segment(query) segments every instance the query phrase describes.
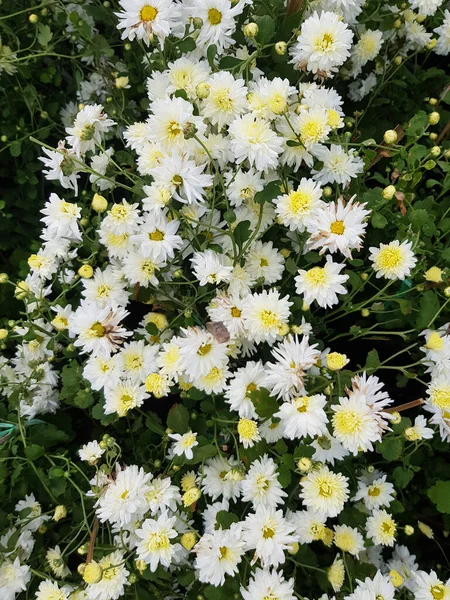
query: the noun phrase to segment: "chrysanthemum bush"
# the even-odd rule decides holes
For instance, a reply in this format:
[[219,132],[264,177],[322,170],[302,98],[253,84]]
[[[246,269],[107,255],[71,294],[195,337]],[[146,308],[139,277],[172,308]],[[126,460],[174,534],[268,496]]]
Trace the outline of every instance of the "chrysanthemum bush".
[[[450,167],[448,74],[444,68],[450,52],[450,14],[441,0],[388,4],[358,0],[255,4],[222,0],[123,0],[110,10],[125,43],[142,58],[140,81],[133,90],[127,75],[114,74],[121,101],[82,101],[66,119],[64,136],[55,148],[40,140],[42,169],[51,191],[42,200],[42,247],[28,258],[29,273],[23,281],[1,280],[23,304],[22,316],[2,329],[1,486],[0,587],[2,600],[100,600],[165,598],[271,600],[313,599],[378,600],[445,600],[450,594],[447,531],[450,527],[450,470],[447,453],[450,436],[450,247]],[[379,131],[377,123],[391,120],[383,99],[393,86],[403,99],[428,79],[419,65],[435,60],[429,71],[437,95],[421,99],[422,109]]]

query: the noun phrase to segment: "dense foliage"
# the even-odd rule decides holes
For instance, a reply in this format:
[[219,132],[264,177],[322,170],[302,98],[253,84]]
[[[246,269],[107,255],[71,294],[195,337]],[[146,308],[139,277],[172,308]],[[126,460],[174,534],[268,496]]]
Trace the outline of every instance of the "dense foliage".
[[442,0],[385,3],[373,0],[248,1],[198,0],[45,1],[38,5],[4,0],[0,7],[0,140],[2,284],[0,446],[0,600],[233,599],[444,600],[450,596],[450,469],[447,456],[450,433],[450,11]]

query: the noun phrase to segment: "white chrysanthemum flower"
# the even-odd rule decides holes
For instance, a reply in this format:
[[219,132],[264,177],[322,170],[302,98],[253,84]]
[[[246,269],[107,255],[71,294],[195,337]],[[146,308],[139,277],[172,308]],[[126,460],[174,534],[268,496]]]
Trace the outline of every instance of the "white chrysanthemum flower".
[[280,419],[282,424],[284,437],[291,439],[298,439],[309,436],[313,437],[318,435],[322,435],[326,430],[328,420],[324,408],[326,404],[326,398],[322,393],[310,396],[294,397],[289,401],[282,404],[279,411],[274,416]]
[[329,463],[334,466],[335,461],[339,461],[348,455],[348,450],[345,449],[340,442],[333,437],[327,430],[321,435],[313,440],[310,445],[315,449],[312,460],[324,463]]
[[156,371],[157,367],[156,362],[157,348],[146,343],[142,340],[129,342],[125,344],[117,356],[117,360],[121,370],[121,375],[134,383],[138,383],[143,382],[148,374]]
[[314,223],[317,210],[324,204],[321,200],[322,192],[321,186],[312,179],[301,178],[298,188],[280,196],[274,200],[275,210],[282,223],[292,231],[297,231],[301,232],[305,230],[306,224],[309,218]]
[[307,336],[303,335],[300,341],[297,335],[294,336],[288,335],[276,348],[272,349],[272,355],[276,361],[275,363],[266,363],[264,368],[266,373],[264,381],[264,385],[271,390],[272,394],[287,399],[291,398],[295,395],[302,395],[304,392],[304,378],[308,370],[316,364],[320,357],[320,353],[317,349],[317,344],[310,344]]
[[15,560],[5,559],[0,566],[0,588],[5,597],[5,600],[15,600],[16,596],[21,592],[26,591],[29,582],[31,578],[30,566],[20,564],[19,558],[15,558]]
[[222,456],[218,456],[207,460],[203,469],[202,490],[205,494],[211,497],[213,501],[218,499],[222,495],[225,500],[237,500],[241,493],[241,482],[244,476],[239,462],[232,457],[226,458]]
[[205,189],[210,187],[214,181],[212,175],[203,172],[205,168],[206,164],[198,166],[194,161],[189,159],[187,155],[176,154],[163,155],[155,166],[150,170],[150,174],[154,177],[156,183],[164,186],[171,190],[173,197],[183,203],[194,204],[202,203],[204,201]]
[[242,13],[249,0],[243,0],[233,3],[229,0],[192,0],[184,9],[187,18],[197,18],[201,19],[202,23],[199,34],[196,40],[197,46],[203,50],[206,55],[206,49],[212,45],[216,45],[219,55],[236,42],[232,37],[236,29],[236,17]]
[[394,600],[396,590],[388,575],[384,575],[378,570],[373,578],[368,577],[363,581],[357,580],[358,584],[353,593],[348,596],[349,600],[358,600],[361,598],[382,598],[385,600]]
[[115,234],[133,233],[134,230],[138,222],[139,216],[138,209],[137,211],[138,204],[129,204],[124,198],[121,203],[115,203],[108,212],[102,222],[102,227],[106,228]]
[[15,511],[19,513],[19,520],[20,518],[20,512],[28,508],[24,523],[22,525],[22,529],[26,529],[34,532],[38,530],[40,526],[51,518],[47,515],[42,515],[42,508],[39,502],[37,502],[33,493],[25,496],[25,499],[18,502],[15,507]]
[[92,278],[83,280],[83,284],[84,288],[81,293],[87,302],[94,303],[100,308],[109,308],[114,309],[120,306],[125,306],[128,302],[128,293],[126,289],[126,284],[123,279],[121,271],[109,265],[103,271],[98,268],[94,271],[94,275]]
[[266,242],[256,241],[249,249],[246,257],[245,268],[255,280],[264,279],[264,285],[272,284],[283,277],[285,259],[273,246],[272,241]]
[[382,31],[368,29],[362,33],[357,43],[353,46],[351,56],[354,66],[352,71],[352,75],[355,76],[359,75],[363,67],[370,61],[374,60],[379,54],[383,41],[383,35]]
[[310,544],[314,541],[322,539],[324,533],[327,516],[322,513],[310,509],[306,510],[295,511],[291,516],[291,520],[295,526],[295,532],[298,537],[298,541],[303,544]]
[[226,71],[220,71],[214,74],[208,79],[209,93],[208,97],[203,101],[201,113],[203,117],[209,120],[211,124],[216,125],[219,131],[226,125],[229,125],[235,117],[243,113],[247,103],[246,99],[247,91],[244,79],[235,79],[232,74]]
[[257,172],[252,168],[247,171],[226,171],[224,174],[224,178],[227,185],[227,195],[232,206],[239,207],[243,201],[251,199],[252,201],[256,193],[262,191],[264,187],[264,181],[258,172]]
[[225,254],[220,254],[211,250],[206,250],[202,252],[195,252],[190,260],[192,265],[194,275],[198,279],[200,286],[204,286],[210,283],[216,285],[224,281],[228,283],[231,279],[233,268],[231,259]]
[[297,125],[300,138],[301,141],[305,147],[307,149],[316,144],[321,143],[327,140],[330,132],[331,132],[331,128],[328,122],[328,112],[323,108],[319,106],[308,109],[305,109],[300,112]]
[[362,500],[369,511],[380,508],[384,506],[388,506],[394,499],[395,488],[391,483],[386,481],[387,475],[383,475],[372,480],[367,481],[366,478],[358,478],[358,489],[352,501]]
[[226,343],[218,342],[208,330],[195,327],[191,327],[187,329],[181,329],[183,336],[176,339],[180,349],[182,370],[190,377],[198,377],[207,375],[214,367],[220,367],[226,365],[228,360]]
[[98,562],[98,564],[102,571],[102,577],[99,582],[92,584],[88,584],[86,588],[86,594],[87,600],[117,600],[124,594],[125,586],[130,584],[127,579],[130,574],[125,565],[125,558],[122,552],[116,550],[110,554],[101,558]]
[[442,411],[450,411],[450,377],[444,375],[437,377],[431,381],[431,383],[427,390],[428,397],[427,402],[434,409],[438,409]]
[[127,525],[133,520],[141,518],[147,510],[147,503],[145,495],[149,489],[149,485],[152,475],[145,473],[143,469],[133,465],[126,467],[118,472],[115,480],[111,482],[96,503],[96,512],[97,516],[101,522],[107,521],[112,524],[117,524],[122,527]]
[[341,551],[346,552],[354,556],[358,557],[360,552],[364,549],[364,539],[357,529],[346,525],[334,525],[334,543]]
[[160,564],[168,568],[181,550],[181,545],[171,541],[179,535],[174,527],[177,517],[175,516],[169,517],[167,512],[164,512],[155,519],[147,519],[142,523],[142,527],[136,530],[135,534],[140,539],[136,545],[136,550],[138,559],[142,560],[149,565],[150,570],[154,572]]
[[437,600],[435,599],[446,600],[450,597],[450,582],[449,580],[445,583],[440,579],[436,572],[432,570],[428,573],[419,569],[413,576],[413,591],[414,597],[418,600]]
[[348,280],[349,276],[340,274],[345,265],[333,262],[332,258],[328,255],[324,267],[315,266],[307,270],[300,269],[295,279],[296,289],[297,294],[302,295],[306,303],[310,304],[315,300],[319,306],[325,308],[330,307],[339,302],[338,294],[346,294],[347,290],[342,284]]
[[[147,138],[143,145],[139,150],[137,162],[137,170],[142,175],[152,175],[154,170],[161,162],[164,157],[164,153],[160,145],[150,142]],[[169,182],[165,182],[164,186],[168,188]]]
[[233,373],[233,377],[229,381],[225,395],[226,400],[232,410],[236,410],[241,418],[255,419],[257,414],[250,396],[251,392],[257,391],[263,384],[265,373],[261,361],[256,362],[248,361],[243,367],[236,369]]
[[434,50],[438,55],[447,56],[450,52],[450,11],[445,9],[444,19],[441,25],[433,30],[438,36],[436,44]]
[[124,129],[123,136],[126,142],[126,146],[138,152],[144,147],[145,143],[148,139],[150,134],[148,124],[147,122],[135,122]]
[[373,443],[381,439],[380,429],[377,421],[372,411],[365,401],[364,397],[353,396],[349,398],[340,397],[338,403],[331,406],[334,413],[332,420],[333,428],[333,434],[349,452],[356,456],[359,451],[373,451]]
[[139,250],[143,255],[152,259],[156,262],[165,262],[166,260],[174,258],[175,251],[180,249],[183,243],[182,237],[177,234],[180,224],[177,219],[169,220],[164,213],[150,215],[140,226],[137,233],[131,236],[132,243],[139,247]]
[[405,22],[402,30],[407,42],[404,47],[404,51],[417,50],[422,50],[432,41],[432,33],[427,31],[424,25],[413,19]]
[[179,5],[171,0],[119,0],[120,5],[123,10],[115,15],[119,18],[118,29],[123,29],[122,35],[122,39],[128,39],[132,41],[136,38],[143,41],[147,46],[156,38],[163,47],[164,40],[172,33],[176,35],[183,32],[183,26],[180,32],[181,20],[181,10]]
[[263,119],[256,117],[253,114],[249,113],[235,118],[229,127],[229,133],[231,140],[231,149],[238,165],[246,160],[259,171],[267,172],[269,168],[275,168],[277,165],[277,157],[283,150],[283,138],[279,136],[272,129],[269,122]]
[[225,581],[225,575],[234,576],[238,571],[238,565],[241,561],[244,553],[244,542],[240,524],[232,524],[229,530],[218,529],[211,533],[205,533],[194,547],[193,551],[196,555],[194,564],[201,582],[208,583],[214,586],[222,586]]
[[93,465],[99,460],[106,450],[100,446],[98,442],[94,440],[82,446],[78,453],[81,460],[88,462],[88,464]]
[[49,579],[44,579],[46,580],[41,581],[35,595],[35,600],[69,600],[69,593],[68,589],[60,588],[57,582],[53,582]]
[[434,434],[434,430],[426,426],[427,424],[426,418],[422,414],[416,417],[413,425],[405,429],[404,434],[405,438],[409,441],[418,441],[424,439],[431,439]]
[[299,122],[300,116],[292,111],[287,117],[289,122],[284,118],[279,118],[276,122],[277,131],[283,136],[283,153],[278,159],[281,164],[291,167],[297,172],[304,162],[310,169],[313,165],[314,159],[312,155],[299,141],[299,137],[297,132],[299,129]]
[[341,145],[331,144],[330,147],[319,145],[315,146],[312,151],[315,157],[324,164],[319,170],[313,169],[312,171],[313,177],[319,182],[324,185],[328,183],[338,183],[345,186],[354,178],[359,174],[363,172],[364,164],[362,159],[356,156],[353,151],[347,153]]
[[188,128],[195,128],[197,136],[203,136],[206,129],[206,125],[201,117],[194,115],[194,109],[193,105],[182,98],[176,97],[155,100],[150,107],[153,114],[148,119],[149,135],[148,137],[151,142],[158,144],[169,153],[175,150],[180,152],[189,150],[189,140],[186,139],[185,134]]
[[99,356],[91,357],[86,361],[83,371],[83,375],[89,382],[93,390],[97,391],[108,385],[113,386],[119,383],[120,371],[118,362],[114,358]]
[[159,285],[159,281],[156,275],[159,269],[165,266],[166,263],[160,260],[156,260],[152,258],[142,254],[141,249],[127,253],[123,260],[123,273],[127,280],[132,284],[139,284],[144,287],[148,287],[150,284],[156,287]]
[[370,247],[370,254],[369,258],[372,262],[377,278],[384,277],[391,280],[403,280],[411,274],[411,270],[415,267],[417,261],[412,250],[412,242],[394,240],[388,244],[380,244],[380,247]]
[[169,438],[175,441],[171,448],[174,455],[179,456],[183,455],[189,460],[193,458],[193,453],[192,448],[198,445],[197,437],[197,433],[190,431],[186,432],[188,433],[182,434],[169,434]]
[[260,458],[253,461],[245,478],[242,482],[242,501],[247,502],[252,502],[255,509],[260,505],[273,508],[280,504],[284,503],[283,498],[288,495],[283,491],[278,479],[277,467],[273,459],[266,454]]
[[184,56],[182,56],[168,65],[167,74],[167,82],[165,89],[167,94],[172,94],[179,90],[184,90],[190,100],[197,100],[197,94],[196,89],[199,84],[207,81],[210,74],[210,68],[207,62],[203,60],[198,61]]
[[68,202],[60,198],[56,193],[51,193],[49,198],[41,212],[44,216],[41,220],[45,225],[50,236],[68,238],[72,241],[79,241],[81,236],[78,224],[78,220],[81,214],[81,208],[75,203]]
[[106,386],[104,390],[105,401],[104,404],[104,414],[112,414],[117,413],[121,417],[126,416],[131,409],[139,407],[143,404],[145,399],[149,397],[143,385],[139,385],[129,380],[125,380],[113,387]]
[[329,517],[335,517],[342,511],[345,503],[349,496],[348,478],[341,474],[332,472],[326,465],[307,474],[304,479],[299,482],[302,489],[300,496],[306,506],[313,510]]
[[46,559],[49,566],[53,574],[57,577],[62,579],[67,577],[70,573],[70,570],[67,566],[62,555],[60,547],[58,545],[53,548],[49,548],[46,553]]
[[266,507],[261,505],[256,508],[255,513],[248,514],[243,524],[243,534],[246,550],[254,550],[255,559],[259,559],[263,567],[277,567],[285,562],[285,551],[289,549],[297,540],[294,534],[295,526],[283,516],[283,512],[272,507]]
[[373,540],[374,544],[379,544],[387,546],[393,546],[396,538],[397,526],[391,515],[384,510],[374,510],[371,516],[367,520],[366,524],[367,536]]
[[422,15],[426,16],[430,16],[434,15],[443,3],[443,0],[409,0],[409,4],[411,8],[418,11]]
[[400,589],[405,588],[411,591],[414,589],[415,581],[415,576],[418,570],[418,565],[416,562],[416,556],[410,552],[406,546],[400,545],[395,545],[392,557],[387,563],[389,570],[395,570],[403,577],[404,582],[400,587]]
[[307,230],[311,234],[307,241],[308,248],[315,250],[319,249],[321,255],[327,251],[333,254],[338,251],[348,258],[352,257],[351,250],[355,249],[359,251],[361,249],[367,225],[366,220],[371,211],[364,209],[366,205],[353,201],[353,197],[345,206],[341,198],[336,202],[331,202],[318,208],[312,218],[307,219]]
[[278,573],[275,569],[270,570],[258,568],[252,574],[252,578],[248,581],[247,588],[241,586],[240,591],[243,600],[295,600],[294,589],[294,579],[285,580],[282,574]]
[[345,60],[349,57],[353,34],[336,13],[326,11],[319,14],[315,12],[303,22],[297,42],[291,50],[292,58],[291,62],[299,69],[305,68],[316,75],[330,77]]
[[97,304],[82,301],[76,311],[71,314],[69,320],[69,335],[76,338],[74,345],[82,348],[82,353],[89,352],[94,356],[101,355],[106,357],[116,350],[123,342],[125,338],[132,334],[119,325],[120,321],[128,315],[127,311],[120,307],[114,310],[108,307],[100,309]]
[[290,316],[290,306],[292,305],[287,296],[281,299],[278,290],[263,291],[258,294],[248,295],[244,301],[242,313],[249,340],[258,343],[265,341],[274,342],[283,330]]
[[77,197],[78,191],[79,168],[82,166],[76,161],[77,157],[76,153],[71,149],[65,149],[65,140],[59,140],[56,152],[45,148],[41,148],[48,158],[39,156],[39,159],[48,170],[43,169],[42,171],[48,181],[54,181],[58,180],[64,189],[71,189]]
[[289,103],[294,99],[297,91],[295,87],[291,86],[288,79],[282,79],[278,77],[269,80],[265,77],[261,77],[251,86],[248,100],[250,110],[260,117],[271,120],[277,119],[281,115],[287,112],[289,107]]
[[82,156],[89,151],[95,152],[96,145],[101,145],[104,136],[115,123],[113,120],[109,119],[102,105],[95,104],[84,106],[78,113],[75,119],[73,126],[66,128],[66,139],[71,146],[78,157]]

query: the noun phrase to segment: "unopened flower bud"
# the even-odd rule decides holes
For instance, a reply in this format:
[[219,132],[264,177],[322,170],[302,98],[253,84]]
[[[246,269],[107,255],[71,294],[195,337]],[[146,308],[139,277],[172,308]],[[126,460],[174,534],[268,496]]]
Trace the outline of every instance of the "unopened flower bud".
[[414,527],[410,526],[412,525],[407,524],[404,528],[404,533],[408,536],[410,536],[414,534]]
[[438,99],[437,99],[433,97],[431,97],[430,99],[429,97],[428,103],[432,106],[436,106],[438,103]]
[[43,534],[46,533],[47,529],[47,525],[43,524],[37,530],[39,534]]
[[402,25],[402,23],[400,19],[396,19],[393,24],[393,26],[395,29],[399,29]]
[[197,132],[197,128],[193,122],[187,122],[184,127],[183,130],[184,139],[188,140],[189,139],[193,139]]
[[195,533],[191,532],[187,532],[182,535],[182,536],[180,541],[182,546],[188,551],[190,551],[194,546],[196,542],[196,537]]
[[444,289],[444,295],[448,298],[450,298],[450,286],[449,286]]
[[57,522],[63,519],[67,516],[67,509],[65,505],[57,505],[55,509],[53,517],[53,520]]
[[390,414],[389,420],[390,420],[392,424],[396,425],[400,424],[401,420],[401,416],[399,412],[395,411],[391,413]]
[[297,466],[298,470],[302,473],[308,473],[311,469],[313,465],[311,459],[307,457],[301,457],[297,462]]
[[87,554],[88,548],[88,544],[86,541],[86,543],[78,547],[77,552],[78,554],[82,556],[86,554]]
[[435,38],[434,38],[430,40],[430,42],[426,45],[426,49],[429,50],[433,50],[437,43],[437,39]]
[[291,252],[292,251],[287,248],[282,248],[280,251],[280,253],[284,258],[288,258],[290,256]]
[[396,66],[400,66],[402,64],[403,60],[404,59],[400,56],[396,56],[393,61]]
[[193,487],[183,494],[182,498],[184,506],[186,507],[190,507],[191,506],[199,500],[201,496],[201,492],[199,488],[197,487]]
[[391,185],[389,185],[383,189],[382,194],[383,199],[388,200],[392,200],[393,196],[394,197],[396,190],[395,186]]
[[97,562],[93,561],[86,565],[84,571],[82,575],[84,581],[89,584],[95,584],[101,581],[103,574],[103,569]]
[[397,571],[392,569],[389,573],[389,575],[391,582],[394,587],[399,587],[404,583],[404,579],[401,574]]
[[323,197],[328,198],[330,198],[331,197],[333,193],[333,189],[329,186],[325,186],[322,191],[322,193]]
[[385,143],[390,145],[396,143],[398,139],[398,135],[396,131],[391,129],[392,130],[387,130],[384,132],[383,139]]
[[439,283],[443,281],[442,278],[442,270],[435,266],[427,270],[424,274],[425,279],[430,282]]
[[436,125],[440,120],[440,113],[436,111],[434,111],[429,114],[428,121],[430,125]]
[[28,19],[31,24],[35,24],[38,23],[39,19],[38,15],[34,13],[33,13],[29,15]]
[[310,310],[310,305],[309,305],[304,301],[303,301],[301,309],[304,312],[306,312]]
[[274,48],[277,55],[282,56],[286,54],[287,48],[287,43],[284,41],[280,41],[276,43]]
[[147,565],[144,560],[140,559],[136,559],[135,562],[136,569],[141,573],[145,571],[147,567]]
[[120,76],[122,77],[117,77],[115,80],[115,87],[118,89],[124,89],[128,87],[129,87],[129,78],[126,76]]
[[363,318],[367,318],[370,314],[370,310],[366,308],[362,308],[364,309],[361,309],[361,315]]
[[203,26],[203,20],[199,17],[194,17],[192,20],[192,24],[195,30],[198,30],[202,28]]
[[24,281],[21,281],[16,285],[14,293],[16,299],[21,300],[25,299],[28,295],[30,291],[29,285]]
[[87,279],[91,278],[93,275],[93,267],[87,264],[83,264],[78,270],[78,273],[80,277]]
[[209,84],[205,82],[200,82],[196,87],[196,94],[199,99],[205,99],[209,96],[210,92],[210,86]]
[[253,39],[257,36],[259,30],[258,26],[255,22],[251,22],[244,26],[243,31],[244,35],[248,38]]
[[427,537],[430,539],[434,539],[434,533],[431,527],[420,521],[418,521],[418,527],[421,532]]
[[430,140],[434,141],[438,138],[438,134],[435,132],[430,132],[428,137],[429,137]]
[[439,146],[435,145],[430,149],[430,153],[433,157],[437,157],[439,156],[441,152],[441,148]]
[[288,548],[288,554],[292,555],[296,555],[298,553],[299,549],[299,543],[297,542],[293,542]]
[[7,338],[9,333],[7,329],[1,328],[0,331],[0,340],[3,340]]
[[329,370],[334,371],[338,371],[342,369],[347,363],[348,365],[349,360],[346,355],[336,352],[331,352],[326,356],[327,366]]

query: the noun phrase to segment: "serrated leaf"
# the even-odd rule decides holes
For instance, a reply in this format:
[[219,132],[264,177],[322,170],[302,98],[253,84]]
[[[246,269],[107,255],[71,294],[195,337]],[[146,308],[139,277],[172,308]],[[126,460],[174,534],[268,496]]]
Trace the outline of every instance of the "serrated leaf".
[[264,388],[260,388],[257,390],[251,391],[249,395],[252,402],[255,408],[256,413],[262,418],[267,418],[272,417],[274,413],[278,412],[279,409],[279,405],[276,399],[271,396],[270,395],[268,390]]
[[382,442],[377,445],[377,451],[382,454],[383,458],[390,462],[397,460],[401,455],[403,447],[402,441],[398,438],[389,437],[385,437]]
[[224,529],[230,529],[231,524],[239,522],[239,517],[235,514],[231,512],[225,510],[221,510],[216,515],[216,524]]
[[436,506],[439,512],[447,514],[450,514],[450,481],[443,481],[439,480],[428,490],[427,494],[428,496]]
[[38,33],[37,38],[40,45],[44,46],[48,44],[51,40],[53,38],[53,34],[49,26],[39,22],[38,27]]

